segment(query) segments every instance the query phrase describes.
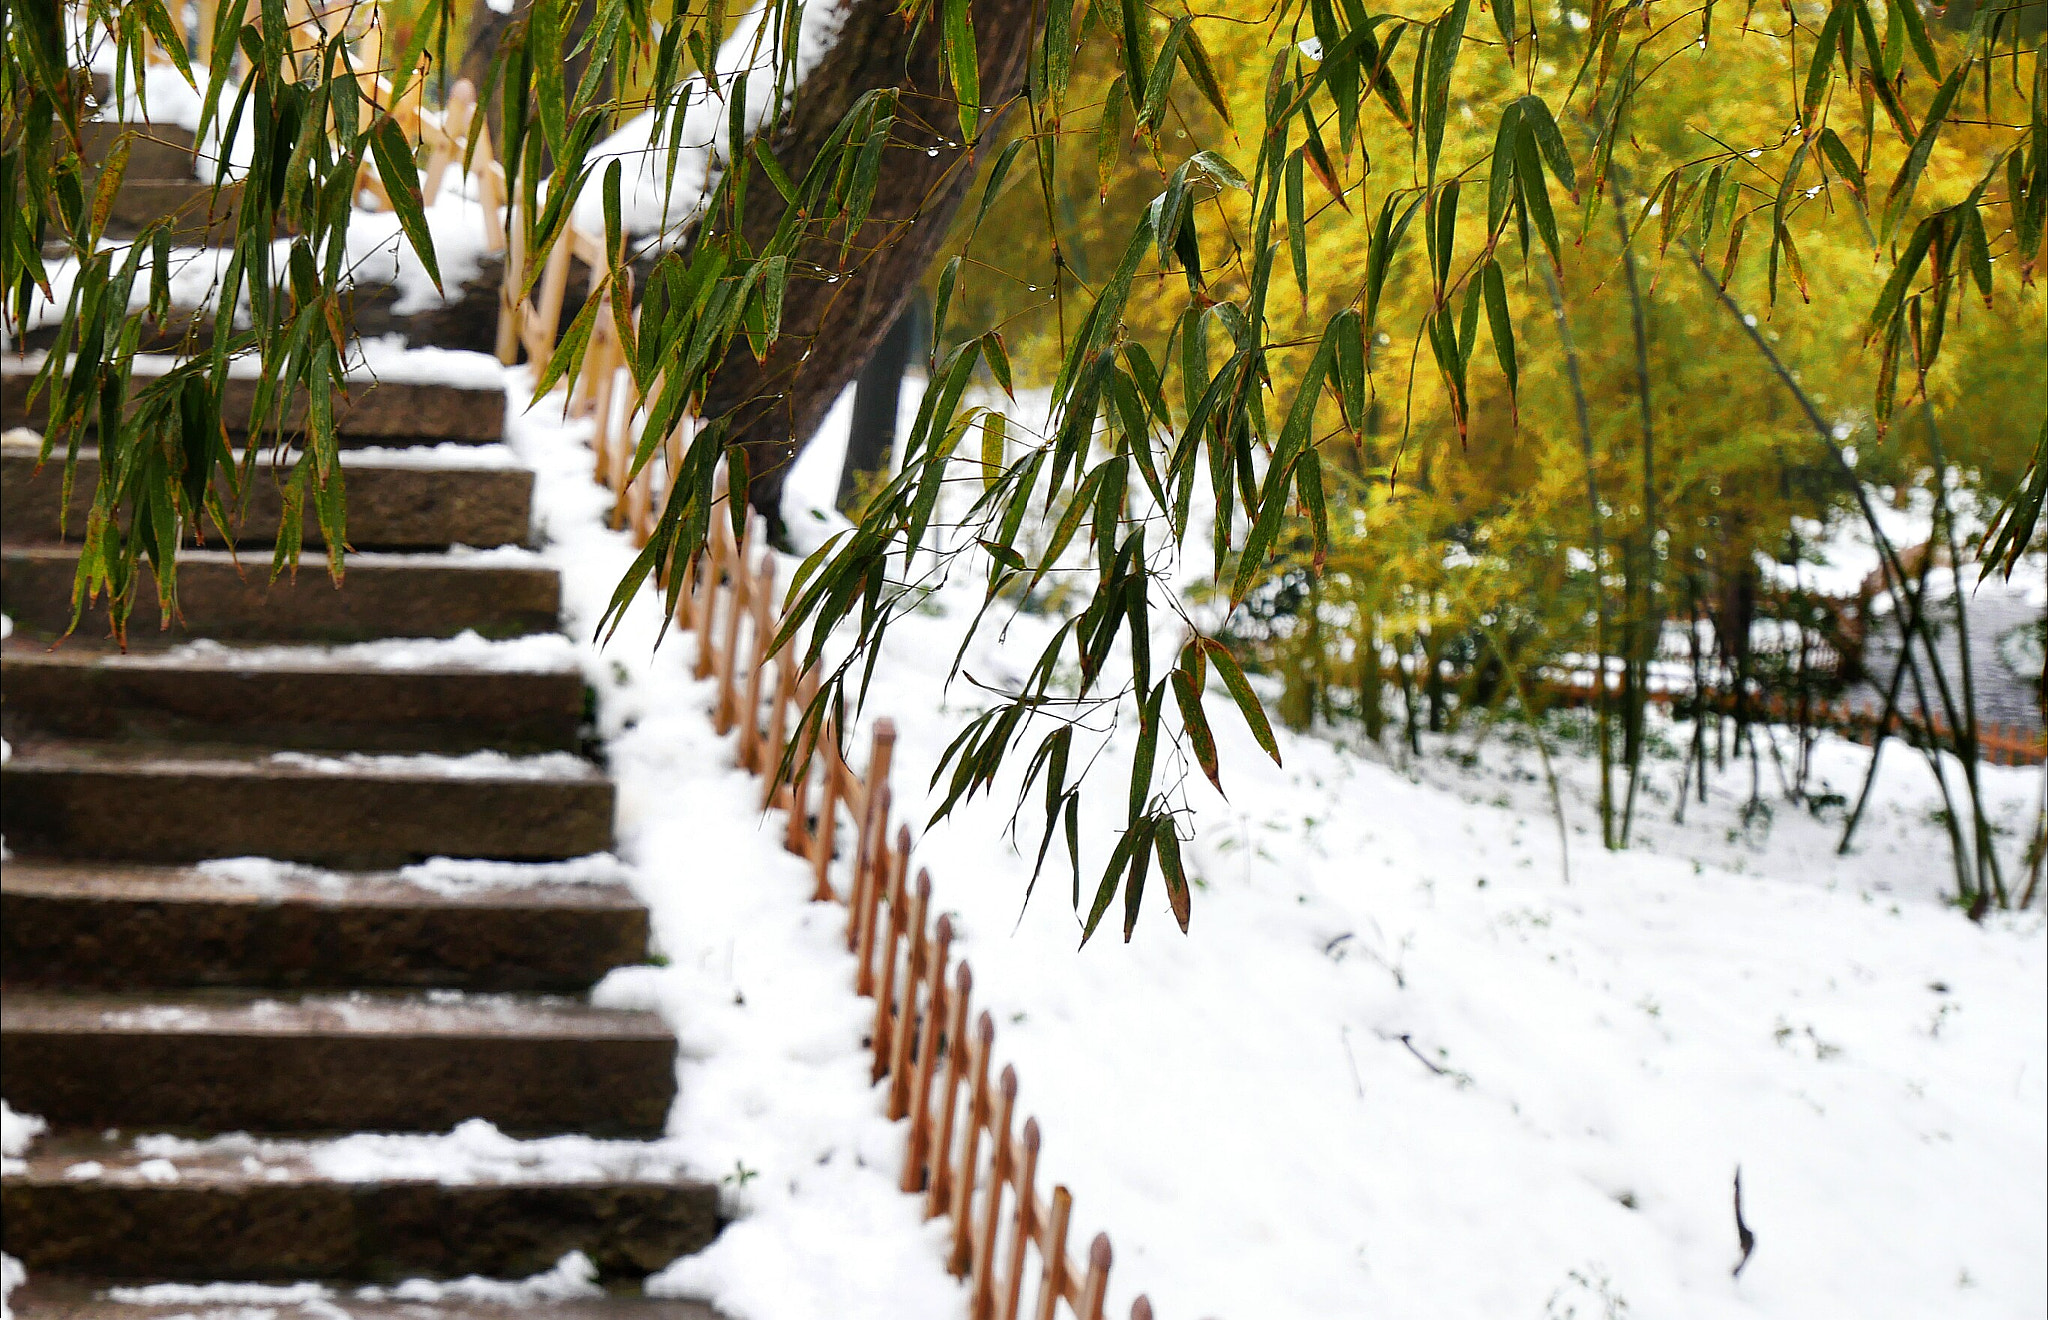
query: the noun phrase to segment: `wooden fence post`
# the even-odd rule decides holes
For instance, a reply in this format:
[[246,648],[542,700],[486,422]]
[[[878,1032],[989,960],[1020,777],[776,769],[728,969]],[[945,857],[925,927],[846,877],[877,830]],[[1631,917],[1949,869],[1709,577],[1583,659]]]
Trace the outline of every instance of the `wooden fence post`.
[[866,864],[860,868],[855,881],[857,902],[853,950],[856,956],[855,990],[858,995],[869,996],[874,994],[873,956],[880,906],[890,876],[895,872],[896,866],[886,842],[885,829],[891,789],[885,783],[878,792],[871,793],[870,800],[881,813],[884,826],[875,830]]
[[776,561],[772,552],[764,551],[759,560],[759,567],[749,592],[752,605],[751,661],[748,665],[743,697],[739,709],[741,724],[739,755],[741,765],[757,774],[762,772],[761,759],[760,700],[767,648],[770,640],[768,603],[773,591],[776,574]]
[[1027,1243],[1036,1236],[1039,1226],[1036,1221],[1035,1173],[1040,1145],[1040,1130],[1035,1118],[1028,1118],[1023,1125],[1021,1141],[1023,1153],[1015,1179],[1016,1191],[1010,1247],[1003,1276],[1006,1286],[999,1314],[1001,1320],[1017,1320],[1020,1309]]
[[866,920],[870,905],[866,898],[876,847],[886,829],[886,818],[878,822],[875,810],[883,803],[882,789],[887,785],[896,734],[892,720],[877,720],[871,734],[871,747],[864,779],[865,792],[856,826],[857,832],[854,853],[855,865],[851,885],[846,935],[848,950],[856,950],[862,937],[861,927]]
[[830,901],[835,897],[829,874],[835,840],[838,802],[842,791],[840,781],[842,761],[832,752],[839,733],[829,713],[819,722],[819,734],[813,753],[825,759],[818,809],[818,819],[812,835],[812,860],[814,875],[814,901]]
[[971,1210],[978,1174],[978,1157],[981,1132],[989,1110],[988,1076],[994,1031],[993,1018],[985,1011],[977,1017],[973,1079],[968,1098],[963,1150],[956,1169],[957,1181],[952,1189],[951,1212],[954,1222],[954,1243],[948,1268],[956,1275],[966,1275],[971,1267],[972,1225]]
[[1066,1242],[1071,1212],[1071,1194],[1065,1186],[1056,1185],[1053,1191],[1045,1237],[1040,1242],[1043,1269],[1034,1320],[1054,1320],[1056,1304],[1068,1288]]
[[1109,1271],[1112,1263],[1112,1252],[1107,1234],[1098,1233],[1091,1243],[1089,1254],[1089,1268],[1083,1285],[1081,1301],[1076,1309],[1080,1320],[1102,1320]]
[[744,533],[730,564],[728,602],[717,667],[717,686],[714,704],[714,727],[720,735],[730,732],[737,718],[738,691],[736,685],[739,657],[738,642],[742,620],[748,611],[750,584],[747,567],[755,542],[757,520],[750,514],[746,520]]
[[[924,1014],[920,1024],[915,1078],[908,1099],[911,1123],[901,1190],[912,1194],[926,1187],[923,1172],[930,1143],[931,1091],[943,1020],[947,1017],[946,978],[952,932],[950,917],[942,913],[936,923],[936,942],[930,954]],[[920,888],[929,893],[928,877],[920,873]]]
[[1000,1229],[1005,1187],[1011,1175],[1012,1151],[1012,1124],[1018,1085],[1014,1067],[1006,1066],[1000,1078],[993,1134],[992,1162],[987,1190],[984,1198],[978,1237],[972,1233],[974,1286],[971,1314],[978,1320],[987,1320],[992,1315],[996,1299],[993,1274],[995,1249]]
[[[875,1059],[872,1081],[891,1075],[887,1111],[892,1122],[904,1115],[897,1096],[904,1090],[902,1074],[915,1017],[919,968],[919,946],[923,938],[930,883],[928,873],[920,872],[914,898],[907,894],[907,862],[911,840],[907,827],[900,827],[892,857],[892,882],[890,892],[890,917],[872,1038]],[[898,992],[898,944],[903,945],[901,988]]]
[[[782,768],[787,746],[787,722],[788,708],[795,691],[796,661],[793,643],[776,657],[776,681],[769,718],[766,762],[758,768],[764,780],[762,810],[767,810],[774,802],[779,788],[784,784]],[[771,622],[770,633],[775,630]]]
[[966,1031],[972,980],[970,966],[963,960],[956,974],[956,982],[949,1010],[946,1047],[947,1069],[937,1113],[938,1129],[927,1151],[927,1162],[931,1170],[926,1217],[933,1218],[944,1213],[950,1203],[953,1156],[953,1133],[967,1050]]

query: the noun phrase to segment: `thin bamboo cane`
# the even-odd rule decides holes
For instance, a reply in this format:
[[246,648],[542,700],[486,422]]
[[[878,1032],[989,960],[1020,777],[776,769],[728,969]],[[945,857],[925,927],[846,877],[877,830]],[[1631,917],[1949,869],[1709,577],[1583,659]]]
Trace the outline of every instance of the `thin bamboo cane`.
[[994,1254],[1001,1225],[1005,1186],[1011,1176],[1013,1119],[1018,1086],[1014,1067],[1006,1066],[1000,1078],[994,1124],[992,1160],[988,1185],[983,1201],[980,1228],[975,1240],[972,1273],[974,1280],[972,1314],[976,1320],[988,1320],[994,1310],[996,1295],[993,1273]]
[[[936,924],[936,942],[927,955],[928,963],[924,1015],[920,1024],[915,1078],[908,1098],[911,1124],[900,1190],[913,1194],[925,1186],[924,1170],[930,1133],[932,1084],[942,1025],[947,1010],[945,986],[952,931],[950,916],[941,913]],[[928,875],[920,873],[920,889],[929,897]]]
[[1040,1130],[1035,1118],[1028,1118],[1024,1123],[1021,1136],[1022,1154],[1015,1176],[1016,1194],[1008,1256],[1003,1276],[1005,1286],[998,1315],[1001,1320],[1017,1320],[1020,1310],[1027,1244],[1035,1237],[1039,1226],[1036,1222],[1035,1174],[1040,1145]]
[[936,1113],[938,1128],[924,1154],[930,1171],[926,1218],[934,1218],[943,1213],[950,1203],[953,1135],[967,1051],[966,1029],[972,981],[971,970],[963,959],[956,974],[956,983],[948,1015],[947,1038],[947,1069]]
[[[930,878],[921,872],[919,890],[915,897],[907,895],[907,863],[911,840],[907,827],[900,827],[891,857],[890,915],[871,1037],[874,1060],[871,1081],[879,1082],[883,1076],[893,1074],[887,1108],[892,1120],[902,1117],[895,1098],[901,1088],[901,1059],[905,1059],[916,1003],[917,941],[921,938]],[[903,965],[900,996],[897,971],[899,960]],[[899,959],[898,945],[906,945]]]
[[760,709],[762,682],[767,663],[766,650],[770,640],[769,603],[773,595],[776,572],[776,562],[773,553],[764,551],[759,560],[759,567],[749,593],[753,605],[752,616],[751,660],[748,664],[744,695],[740,704],[741,731],[739,749],[740,763],[757,774],[762,772]]
[[429,158],[427,177],[422,181],[422,198],[425,205],[432,206],[443,184],[443,179],[448,165],[460,163],[463,144],[467,139],[476,106],[475,86],[467,79],[459,79],[451,88],[443,110],[441,130]]
[[1043,1267],[1034,1320],[1054,1320],[1056,1304],[1067,1292],[1069,1281],[1067,1263],[1066,1244],[1071,1212],[1071,1195],[1066,1187],[1057,1184],[1053,1191],[1050,1211],[1047,1217],[1046,1235],[1039,1243]]
[[[518,293],[524,282],[527,256],[524,231],[523,206],[506,196],[503,180],[496,189],[498,206],[507,206],[510,210],[502,227],[506,256],[499,296],[499,322],[497,330],[496,354],[502,363],[510,366],[516,362],[522,341],[525,303]],[[484,208],[488,216],[498,208],[488,204]]]
[[1075,1307],[1079,1320],[1102,1320],[1109,1272],[1112,1262],[1112,1252],[1107,1234],[1098,1233],[1090,1245],[1088,1270],[1078,1301],[1070,1300]]
[[979,1172],[978,1159],[981,1132],[988,1120],[989,1102],[989,1070],[994,1031],[993,1018],[985,1011],[977,1017],[973,1078],[969,1093],[962,1153],[956,1168],[956,1181],[952,1189],[951,1212],[955,1226],[954,1242],[948,1268],[956,1275],[967,1275],[971,1265],[971,1210]]
[[543,273],[536,310],[538,318],[532,328],[542,346],[541,352],[533,354],[537,367],[550,356],[560,331],[560,321],[573,251],[566,241],[559,238],[550,253]]
[[[794,738],[799,747],[792,757],[792,778],[790,782],[790,800],[785,844],[788,851],[798,855],[807,855],[810,838],[808,807],[816,741],[815,730],[801,719]],[[798,677],[794,705],[800,714],[808,709],[816,694],[817,680],[814,673],[804,673]]]

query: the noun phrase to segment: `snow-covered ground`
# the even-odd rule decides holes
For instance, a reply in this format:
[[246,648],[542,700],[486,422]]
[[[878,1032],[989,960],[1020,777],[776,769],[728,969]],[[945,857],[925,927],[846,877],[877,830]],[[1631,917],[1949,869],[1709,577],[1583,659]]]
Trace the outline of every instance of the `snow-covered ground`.
[[[1129,946],[1108,930],[1083,949],[1062,871],[1024,903],[1034,835],[1013,842],[1001,794],[922,836],[913,861],[931,867],[1024,1098],[1045,1127],[1044,1174],[1076,1192],[1076,1240],[1107,1228],[1118,1249],[1111,1313],[1142,1289],[1171,1316],[2034,1316],[2048,1306],[2048,938],[2037,912],[1973,925],[1943,901],[1950,869],[1927,771],[1895,748],[1853,853],[1834,855],[1842,809],[1787,804],[1764,763],[1765,813],[1748,810],[1748,774],[1731,768],[1673,825],[1678,759],[1656,762],[1630,853],[1597,847],[1589,758],[1554,745],[1569,828],[1569,879],[1545,780],[1528,738],[1446,739],[1417,761],[1282,733],[1282,770],[1226,712],[1218,720],[1228,801],[1194,779],[1182,828],[1198,883],[1191,935],[1179,935],[1156,889]],[[703,717],[708,691],[685,680],[691,641],[674,636],[648,661],[655,612],[645,610],[606,651],[603,715],[622,792],[622,843],[654,912],[668,967],[616,976],[607,992],[669,1011],[687,1051],[674,1134],[700,1172],[729,1174],[749,1212],[710,1251],[662,1276],[665,1287],[711,1297],[739,1320],[823,1315],[960,1316],[965,1300],[937,1271],[937,1238],[892,1186],[902,1135],[881,1122],[858,1046],[870,1009],[851,998],[837,913],[803,902],[809,884]],[[914,823],[920,786],[977,698],[964,684],[937,698],[973,590],[942,592],[898,625],[869,705],[898,723],[897,800]],[[514,442],[542,472],[543,517],[584,635],[625,560],[622,540],[589,525],[601,505],[571,430],[529,417]],[[2009,868],[2042,800],[2039,769],[1989,772]],[[968,668],[992,679],[1027,665],[1042,632],[1029,616],[970,650]],[[1817,748],[1816,791],[1853,796],[1868,752],[1832,739]],[[1084,803],[1084,845],[1099,867],[1120,824],[1123,793],[1115,780]],[[793,476],[792,500],[830,496],[844,410]],[[1732,1180],[1739,1165],[1756,1253],[1739,1278]]]

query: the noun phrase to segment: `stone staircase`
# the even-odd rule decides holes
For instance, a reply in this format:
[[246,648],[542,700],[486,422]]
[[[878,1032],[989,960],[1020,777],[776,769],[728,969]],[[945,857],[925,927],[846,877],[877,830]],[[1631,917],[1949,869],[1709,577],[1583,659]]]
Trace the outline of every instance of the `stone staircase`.
[[[581,747],[585,691],[570,645],[556,637],[559,582],[525,541],[533,478],[500,446],[501,392],[392,381],[355,386],[344,425],[352,552],[339,590],[313,552],[296,578],[271,584],[261,529],[276,526],[275,493],[258,491],[238,550],[190,549],[180,558],[181,623],[160,632],[152,603],[136,610],[125,655],[94,613],[62,644],[78,550],[59,535],[59,465],[35,473],[32,442],[0,443],[0,605],[14,624],[0,651],[0,717],[12,752],[0,772],[0,827],[11,855],[0,875],[0,1094],[51,1127],[0,1179],[0,1242],[30,1273],[10,1304],[25,1317],[169,1317],[231,1302],[418,1320],[505,1311],[504,1290],[476,1284],[376,1288],[412,1278],[521,1280],[582,1252],[602,1282],[548,1295],[550,1309],[582,1319],[712,1317],[700,1306],[639,1296],[638,1279],[711,1241],[720,1226],[716,1186],[686,1179],[662,1134],[675,1089],[675,1040],[655,1015],[593,1006],[584,992],[610,968],[648,958],[648,920],[611,861],[613,786]],[[0,392],[9,425],[24,422],[20,376],[9,371]],[[76,532],[92,477],[87,452],[67,524]]]

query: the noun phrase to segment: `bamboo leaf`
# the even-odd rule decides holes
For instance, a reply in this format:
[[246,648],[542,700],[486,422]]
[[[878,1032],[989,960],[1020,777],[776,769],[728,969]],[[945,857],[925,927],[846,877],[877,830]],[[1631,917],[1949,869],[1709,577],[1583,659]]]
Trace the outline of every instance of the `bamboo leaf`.
[[941,0],[944,41],[950,79],[958,104],[958,116],[964,140],[975,141],[980,110],[978,59],[968,0]]
[[1223,794],[1216,745],[1203,708],[1198,678],[1181,666],[1170,673],[1170,680],[1190,745],[1199,766],[1219,794]]
[[1198,638],[1198,644],[1205,655],[1211,658],[1258,744],[1278,766],[1283,763],[1272,730],[1262,706],[1228,647],[1212,638]]
[[410,147],[396,121],[386,115],[371,133],[371,146],[379,173],[405,236],[438,290],[443,289],[432,237],[425,218],[421,191]]

